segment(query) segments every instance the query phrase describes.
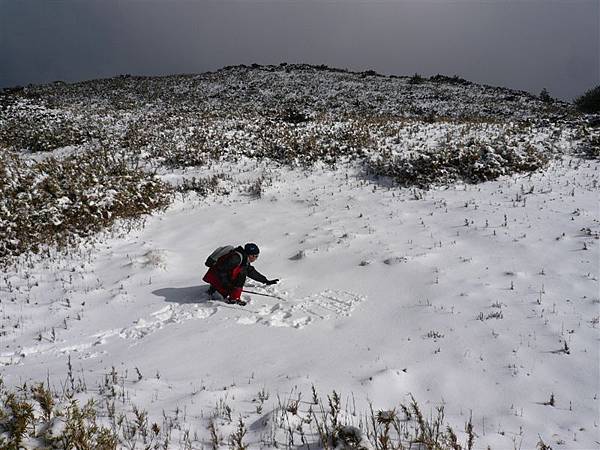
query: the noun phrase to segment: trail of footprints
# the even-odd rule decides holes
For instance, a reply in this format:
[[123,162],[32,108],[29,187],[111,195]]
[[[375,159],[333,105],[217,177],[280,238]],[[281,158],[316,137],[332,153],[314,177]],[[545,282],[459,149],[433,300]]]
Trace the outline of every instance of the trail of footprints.
[[170,324],[178,323],[195,319],[205,319],[218,314],[227,320],[235,320],[238,324],[249,325],[257,324],[267,326],[301,328],[313,323],[323,320],[330,320],[350,315],[357,305],[365,300],[365,297],[350,292],[329,290],[295,301],[282,301],[254,300],[245,307],[232,306],[219,302],[215,302],[208,306],[202,304],[188,305],[169,305],[151,314],[149,319],[140,318],[132,326],[124,328],[119,332],[119,336],[125,339],[139,339]]
[[138,319],[133,326],[127,327],[121,330],[119,334],[123,339],[140,339],[153,332],[162,328],[166,325],[173,323],[179,323],[193,319],[205,319],[217,313],[217,307],[202,307],[198,305],[188,306],[190,305],[169,305],[151,314],[151,318],[147,320],[142,318]]
[[20,363],[24,357],[47,352],[63,353],[76,350],[85,358],[98,356],[98,351],[94,350],[116,336],[126,340],[134,341],[142,339],[146,336],[167,326],[192,320],[207,319],[213,316],[222,320],[230,320],[242,325],[253,325],[294,328],[298,329],[323,320],[334,320],[338,318],[350,316],[357,305],[367,299],[352,292],[328,290],[299,300],[291,300],[287,301],[254,299],[245,307],[230,305],[221,302],[174,304],[167,305],[151,314],[149,318],[139,318],[131,326],[101,331],[90,336],[76,345],[70,345],[66,342],[47,343],[0,354],[0,365],[11,365]]

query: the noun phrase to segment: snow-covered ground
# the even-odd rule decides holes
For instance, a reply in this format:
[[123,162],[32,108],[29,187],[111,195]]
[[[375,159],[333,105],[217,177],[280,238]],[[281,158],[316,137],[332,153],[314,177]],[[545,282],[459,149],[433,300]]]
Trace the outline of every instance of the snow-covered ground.
[[[346,420],[357,425],[370,408],[386,410],[410,401],[411,393],[428,415],[444,404],[447,422],[460,431],[471,416],[477,437],[475,448],[534,448],[540,439],[557,449],[600,449],[599,263],[599,163],[566,157],[529,176],[516,175],[477,185],[454,184],[425,191],[394,187],[385,180],[369,179],[353,164],[307,170],[280,168],[245,159],[210,169],[186,169],[184,176],[204,176],[216,170],[233,174],[231,196],[200,199],[190,196],[178,200],[165,212],[147,218],[143,227],[117,231],[67,254],[27,261],[0,277],[2,324],[1,375],[8,386],[47,380],[56,387],[64,383],[69,364],[72,378],[87,385],[82,397],[98,396],[108,374],[116,373],[124,396],[119,408],[147,410],[150,423],[176,417],[180,433],[172,439],[171,448],[180,448],[185,430],[193,448],[211,448],[210,419],[225,439],[241,417],[249,430],[243,440],[254,448],[288,443],[272,424],[279,408],[297,398],[305,409],[314,389],[324,398],[335,390],[341,397]],[[246,288],[279,298],[245,294],[251,301],[243,308],[209,298],[202,279],[205,257],[218,245],[256,242],[262,251],[254,267],[281,283],[267,288],[250,281]],[[260,198],[234,186],[261,178],[264,182]]]

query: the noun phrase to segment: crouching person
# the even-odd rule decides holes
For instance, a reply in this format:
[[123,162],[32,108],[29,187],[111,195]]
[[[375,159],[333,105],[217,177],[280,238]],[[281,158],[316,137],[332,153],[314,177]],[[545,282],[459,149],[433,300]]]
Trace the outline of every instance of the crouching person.
[[270,280],[256,270],[251,264],[255,262],[259,255],[259,249],[257,245],[252,243],[248,243],[243,247],[239,246],[222,256],[212,265],[203,278],[204,281],[210,284],[209,293],[211,294],[217,291],[225,298],[228,303],[235,303],[246,306],[246,302],[240,300],[241,294],[247,277],[259,282],[269,285],[275,284],[280,280],[276,279]]

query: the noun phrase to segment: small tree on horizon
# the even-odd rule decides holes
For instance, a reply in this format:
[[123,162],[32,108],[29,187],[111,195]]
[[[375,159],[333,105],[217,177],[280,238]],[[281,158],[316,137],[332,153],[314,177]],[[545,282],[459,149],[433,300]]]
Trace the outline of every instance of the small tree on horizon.
[[580,111],[588,113],[596,113],[600,112],[600,85],[599,85],[587,91],[582,95],[575,99],[574,103]]
[[539,96],[540,100],[546,103],[551,103],[553,99],[552,98],[549,93],[549,91],[545,88],[543,88]]

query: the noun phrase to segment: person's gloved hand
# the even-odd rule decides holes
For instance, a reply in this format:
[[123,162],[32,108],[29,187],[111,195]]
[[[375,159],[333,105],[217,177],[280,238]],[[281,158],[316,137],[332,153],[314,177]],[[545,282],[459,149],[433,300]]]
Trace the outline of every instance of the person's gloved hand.
[[271,280],[267,280],[265,284],[267,285],[271,285],[276,284],[279,282],[279,279],[275,279]]

